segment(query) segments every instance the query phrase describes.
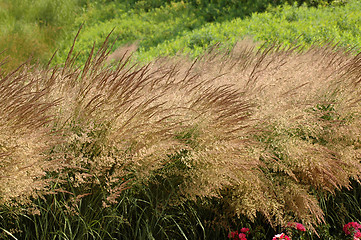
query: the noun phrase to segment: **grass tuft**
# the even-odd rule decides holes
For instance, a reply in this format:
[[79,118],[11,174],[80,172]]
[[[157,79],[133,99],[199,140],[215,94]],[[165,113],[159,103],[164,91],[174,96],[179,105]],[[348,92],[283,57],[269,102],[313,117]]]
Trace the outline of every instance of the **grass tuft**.
[[[85,63],[77,66],[77,55],[73,45],[64,64],[53,67],[39,67],[26,64],[7,74],[0,74],[0,94],[5,100],[0,104],[1,150],[1,177],[0,194],[2,207],[12,221],[1,220],[1,228],[23,239],[60,237],[65,239],[86,238],[99,239],[108,238],[143,239],[206,238],[210,219],[200,219],[194,204],[203,203],[220,207],[224,215],[216,216],[226,222],[233,217],[257,222],[260,217],[274,228],[285,225],[288,221],[301,222],[313,230],[327,220],[322,204],[326,196],[334,197],[345,189],[351,189],[351,180],[359,183],[361,174],[359,142],[360,130],[359,57],[335,45],[315,46],[309,50],[272,44],[257,50],[251,42],[239,42],[231,52],[225,52],[216,46],[201,57],[193,61],[181,56],[160,58],[146,65],[135,64],[126,53],[117,61],[109,62],[109,35],[99,50],[92,49]],[[19,210],[31,201],[34,207],[30,213]],[[9,201],[20,203],[17,210],[9,205]],[[215,226],[217,237],[226,233]],[[182,219],[185,210],[191,226]]]

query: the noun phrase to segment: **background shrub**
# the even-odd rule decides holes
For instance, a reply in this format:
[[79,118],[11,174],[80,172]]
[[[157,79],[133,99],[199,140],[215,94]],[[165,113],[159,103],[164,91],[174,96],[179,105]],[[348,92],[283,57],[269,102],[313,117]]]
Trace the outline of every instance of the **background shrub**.
[[[286,45],[299,45],[309,48],[312,44],[338,43],[342,46],[359,48],[360,37],[357,29],[360,24],[358,23],[359,3],[351,1],[344,6],[329,6],[321,8],[310,8],[305,6],[287,5],[279,7],[269,8],[265,13],[255,13],[249,18],[244,19],[238,18],[229,21],[209,23],[187,34],[178,36],[174,39],[168,40],[156,46],[147,49],[143,49],[140,44],[138,59],[142,61],[148,61],[155,58],[160,55],[173,55],[177,53],[181,50],[183,54],[188,54],[193,58],[203,54],[206,48],[221,42],[224,48],[230,49],[239,39],[250,38],[261,44],[265,42],[279,42]],[[205,42],[198,46],[194,44],[194,39],[204,39],[197,42]]]

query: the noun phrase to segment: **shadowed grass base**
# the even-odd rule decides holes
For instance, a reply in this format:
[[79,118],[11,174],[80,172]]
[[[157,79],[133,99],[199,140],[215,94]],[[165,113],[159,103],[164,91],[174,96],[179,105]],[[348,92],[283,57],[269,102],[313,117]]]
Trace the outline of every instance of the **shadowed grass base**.
[[[25,209],[22,214],[16,213],[10,209],[1,208],[0,227],[2,231],[0,235],[1,239],[47,240],[52,239],[142,239],[201,239],[208,240],[227,239],[229,232],[246,227],[251,229],[250,239],[254,240],[271,239],[276,234],[286,229],[279,227],[273,229],[260,214],[253,223],[243,217],[239,218],[229,215],[223,211],[223,203],[218,199],[211,199],[195,202],[186,202],[180,205],[171,205],[171,199],[177,191],[167,180],[162,183],[136,187],[123,192],[118,203],[106,208],[102,207],[103,195],[101,189],[93,189],[92,194],[80,198],[74,203],[72,196],[77,192],[63,192],[48,196],[43,199],[37,199],[33,201],[38,207],[39,211],[29,214],[29,209]],[[309,233],[306,239],[313,240],[319,239],[326,240],[344,239],[345,235],[342,231],[343,225],[350,221],[361,221],[360,192],[361,185],[353,181],[353,189],[339,191],[333,196],[323,197],[321,203],[326,215],[326,224],[320,225],[317,229],[319,236]]]

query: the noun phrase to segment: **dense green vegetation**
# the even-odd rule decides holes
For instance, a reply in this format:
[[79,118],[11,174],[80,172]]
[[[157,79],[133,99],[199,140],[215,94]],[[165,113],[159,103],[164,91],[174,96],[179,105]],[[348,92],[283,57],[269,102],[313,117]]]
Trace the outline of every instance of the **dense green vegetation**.
[[[344,3],[339,1],[331,2],[324,7],[315,7],[317,2],[306,2],[300,7],[295,3],[290,2],[291,5],[275,5],[276,1],[221,1],[210,4],[201,1],[197,4],[192,1],[175,1],[168,4],[156,4],[150,5],[142,4],[149,1],[136,1],[130,10],[125,3],[119,4],[113,2],[107,3],[105,7],[99,7],[102,3],[89,5],[88,11],[79,18],[75,25],[86,24],[78,40],[77,50],[88,54],[94,42],[99,47],[106,35],[115,28],[111,40],[118,39],[116,43],[115,48],[127,43],[135,42],[140,46],[137,54],[138,60],[146,62],[161,55],[173,55],[180,51],[190,54],[194,57],[199,55],[209,46],[221,42],[227,49],[240,39],[250,37],[257,41],[277,41],[287,44],[294,43],[308,46],[315,42],[339,42],[343,45],[359,47],[357,43],[360,39],[359,27],[360,17],[360,6],[355,0],[344,6]],[[214,19],[207,19],[208,11],[215,3],[220,13],[214,12],[213,16],[219,16]],[[70,37],[59,55],[60,61],[66,59],[66,47],[73,41]],[[80,62],[84,61],[85,57],[80,56]],[[313,7],[307,7],[306,3],[313,5]],[[75,26],[72,37],[77,29]],[[158,6],[155,9],[150,6]]]
[[48,61],[54,52],[59,46],[59,41],[65,37],[72,28],[70,26],[78,16],[78,12],[85,3],[81,0],[53,0],[55,1],[41,0],[34,1],[28,0],[16,0],[12,1],[4,0],[0,0],[0,48],[7,51],[3,55],[11,57],[7,66],[8,69],[14,68],[27,60],[31,57],[33,57],[32,63],[39,61],[43,63]]
[[[312,0],[298,1],[298,5],[292,0],[253,1],[243,0],[219,0],[215,1],[203,0],[173,1],[150,1],[130,0],[124,1],[62,0],[50,1],[46,0],[36,1],[34,5],[29,1],[18,1],[0,0],[1,49],[7,49],[6,55],[13,57],[7,68],[15,67],[33,55],[33,62],[39,61],[45,64],[57,48],[59,51],[55,57],[57,63],[63,62],[67,55],[68,48],[81,24],[85,25],[78,39],[76,49],[82,52],[79,59],[78,63],[84,61],[94,42],[98,48],[111,29],[116,29],[110,39],[117,40],[115,48],[124,44],[136,42],[139,46],[138,59],[142,61],[148,61],[160,55],[174,54],[179,51],[190,52],[193,56],[197,56],[210,45],[221,42],[228,47],[232,46],[238,39],[251,36],[254,40],[259,41],[277,40],[288,43],[299,37],[299,43],[308,45],[316,41],[339,41],[345,45],[354,45],[359,39],[358,23],[359,19],[359,6],[356,1],[352,1],[344,7],[345,1],[336,0],[318,1]],[[279,7],[284,4],[290,4],[285,7]],[[305,4],[314,8],[307,8]]]
[[[0,95],[3,100],[0,104],[0,239],[227,239],[228,233],[246,226],[251,229],[250,239],[269,239],[284,230],[286,221],[300,221],[309,229],[303,239],[343,239],[342,225],[351,221],[361,221],[360,114],[360,55],[355,56],[361,46],[361,5],[355,0],[296,0],[123,0],[0,0],[0,52],[5,64],[0,65]],[[133,58],[116,66],[111,64],[111,60],[120,60],[126,50],[133,51]],[[31,56],[34,65],[26,65],[8,75]],[[179,53],[186,55],[175,58],[155,60],[161,56],[172,56]],[[81,25],[81,30],[75,42],[74,52],[68,52]],[[57,48],[51,64],[45,66]],[[191,62],[195,57],[200,57],[199,62]],[[112,30],[107,43],[103,42]],[[209,47],[219,44],[213,51]]]
[[233,45],[240,39],[247,37],[251,37],[254,41],[262,43],[275,41],[286,45],[295,44],[308,47],[312,44],[316,43],[321,44],[328,42],[338,43],[343,46],[360,48],[361,38],[360,32],[361,20],[360,21],[361,6],[356,0],[344,6],[337,7],[331,6],[320,8],[311,8],[304,6],[298,7],[294,5],[289,5],[271,8],[266,13],[253,13],[251,18],[243,19],[239,18],[224,22],[207,24],[201,28],[193,30],[192,32],[181,35],[174,39],[170,39],[158,45],[149,48],[140,46],[140,58],[145,59],[151,59],[160,55],[172,55],[176,53],[181,49],[186,53],[190,53],[193,56],[197,56],[203,52],[205,48],[220,42],[228,47]]

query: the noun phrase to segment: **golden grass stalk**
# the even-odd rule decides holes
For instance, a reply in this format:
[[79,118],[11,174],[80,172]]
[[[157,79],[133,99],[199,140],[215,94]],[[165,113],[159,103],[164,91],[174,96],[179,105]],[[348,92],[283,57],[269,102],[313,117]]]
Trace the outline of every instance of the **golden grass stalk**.
[[[76,68],[74,64],[77,55],[73,53],[73,45],[64,66],[49,68],[18,71],[1,81],[3,88],[0,92],[7,99],[1,109],[4,132],[25,130],[17,135],[12,134],[14,143],[4,146],[0,156],[5,159],[1,168],[3,177],[13,174],[24,167],[40,163],[40,147],[49,147],[48,140],[50,135],[44,126],[51,125],[62,141],[51,150],[61,161],[62,169],[56,169],[63,179],[71,174],[74,186],[107,186],[109,202],[104,202],[104,206],[114,203],[130,178],[133,183],[145,184],[157,173],[164,177],[180,176],[178,200],[217,197],[225,203],[228,214],[243,214],[252,220],[259,211],[273,224],[282,224],[290,220],[300,221],[311,227],[322,222],[325,218],[313,191],[333,192],[342,187],[348,187],[350,177],[360,181],[360,100],[359,87],[361,58],[334,46],[314,47],[307,51],[275,45],[257,51],[248,43],[240,42],[233,50],[226,54],[214,49],[195,61],[190,61],[182,57],[158,59],[144,66],[132,65],[126,55],[112,65],[105,64],[110,55],[107,39],[104,44],[96,53],[94,48],[83,66]],[[24,144],[24,133],[35,138],[26,150],[9,151]],[[27,179],[31,181],[44,174],[46,168],[38,167]],[[18,195],[26,192],[19,182]],[[29,125],[37,128],[29,134]],[[48,114],[55,116],[50,124]],[[16,153],[16,159],[7,157]],[[61,99],[54,108],[57,99]]]
[[360,180],[361,171],[359,141],[360,127],[359,123],[360,105],[359,83],[360,75],[360,56],[333,45],[315,46],[307,51],[296,48],[286,48],[276,45],[256,51],[241,42],[229,55],[214,53],[206,55],[198,73],[207,79],[219,75],[214,84],[230,84],[243,93],[243,97],[256,105],[249,120],[256,132],[246,138],[255,142],[249,145],[249,153],[260,160],[256,175],[257,181],[253,180],[248,183],[232,184],[233,194],[228,200],[235,212],[252,217],[258,211],[262,213],[273,223],[283,224],[292,216],[311,226],[324,220],[318,201],[312,192],[319,191],[333,192],[342,187],[349,187],[349,178]]
[[42,190],[47,183],[42,178],[52,163],[46,160],[45,152],[54,142],[54,138],[49,127],[51,120],[51,109],[57,103],[56,99],[50,102],[45,100],[45,96],[48,90],[47,87],[40,87],[42,80],[31,74],[31,70],[28,65],[24,64],[8,74],[0,74],[0,180],[0,204],[10,203],[11,199],[16,199],[21,202],[27,201],[29,196],[35,193],[34,190]]

